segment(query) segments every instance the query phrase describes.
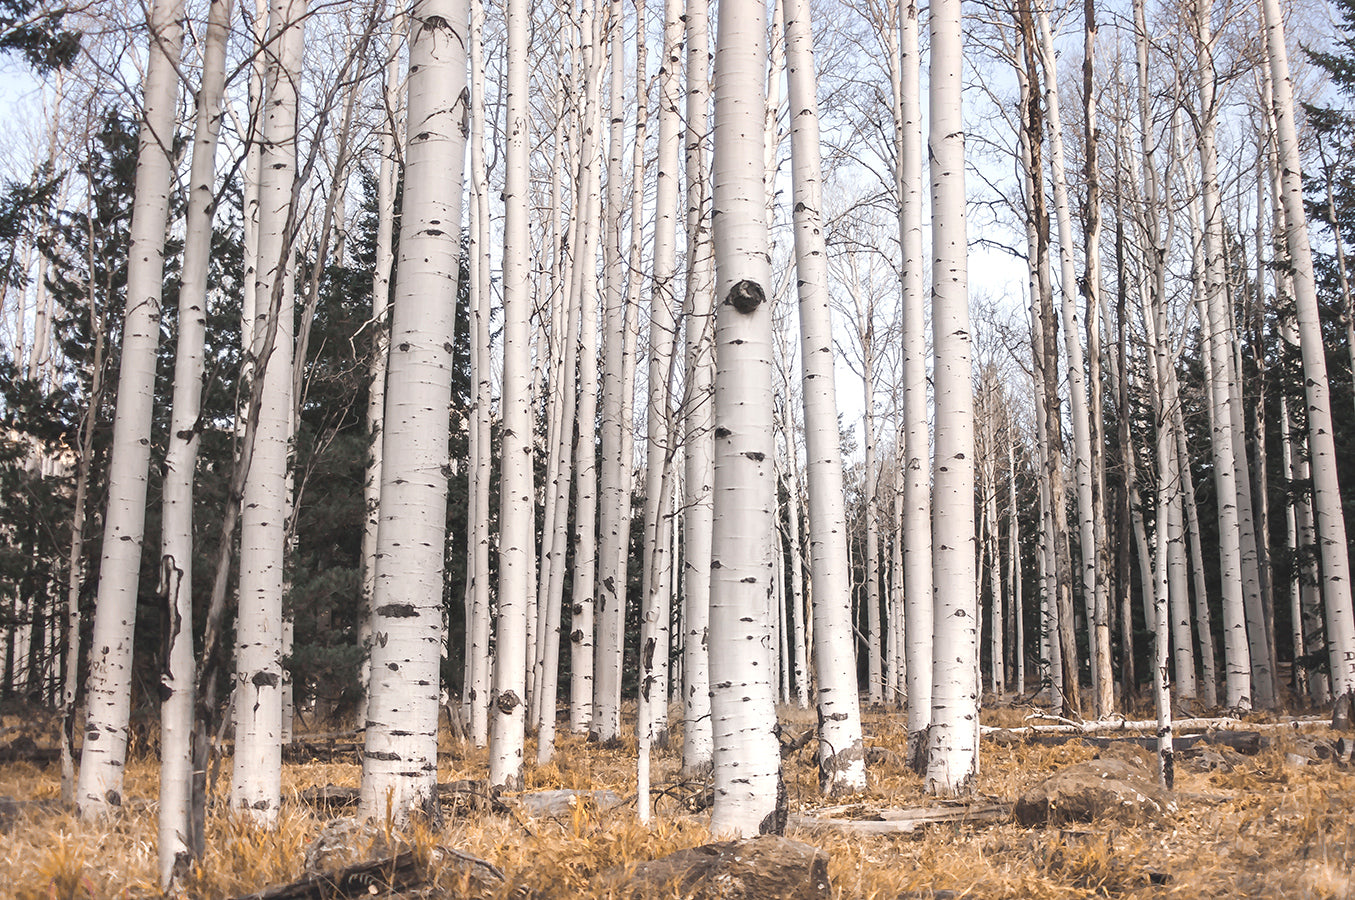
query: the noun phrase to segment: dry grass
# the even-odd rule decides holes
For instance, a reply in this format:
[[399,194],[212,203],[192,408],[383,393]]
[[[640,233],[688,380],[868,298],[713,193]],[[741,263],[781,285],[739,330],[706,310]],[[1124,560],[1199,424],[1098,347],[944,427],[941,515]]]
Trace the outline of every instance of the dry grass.
[[[834,897],[874,900],[947,889],[975,898],[1214,897],[1355,898],[1355,773],[1332,765],[1295,766],[1283,736],[1270,748],[1225,773],[1194,773],[1185,764],[1178,768],[1179,813],[1156,825],[1130,828],[1100,821],[1072,829],[1026,829],[1011,823],[992,826],[938,825],[913,834],[888,837],[793,834],[830,852]],[[656,799],[656,823],[646,830],[634,822],[634,743],[608,750],[565,735],[552,764],[527,767],[528,788],[609,788],[632,801],[630,808],[604,814],[584,803],[560,820],[521,820],[479,812],[451,819],[438,831],[417,826],[405,836],[418,848],[448,845],[490,860],[509,874],[505,897],[588,898],[595,874],[624,862],[651,858],[708,841],[705,821],[666,796]],[[128,763],[125,809],[111,822],[85,823],[51,805],[28,807],[0,841],[0,897],[85,900],[158,896],[155,880],[155,765],[145,753]],[[193,897],[226,898],[292,879],[301,873],[303,850],[330,815],[300,802],[300,791],[319,784],[357,785],[361,771],[356,762],[313,762],[284,767],[284,811],[276,831],[263,833],[222,812],[210,816],[207,854],[189,888]],[[1096,752],[1079,741],[1057,746],[984,744],[978,793],[1010,802],[1026,787],[1059,766],[1091,757]],[[926,806],[922,780],[892,759],[873,768],[871,789],[856,799],[866,806]],[[59,796],[58,770],[19,763],[0,766],[0,795],[26,800],[54,800]],[[793,807],[818,806],[812,746],[788,759],[784,775]],[[484,777],[486,753],[447,742],[439,780]],[[900,718],[880,712],[867,715],[868,744],[891,750],[901,759],[905,735]],[[655,754],[654,784],[679,780],[677,747]],[[1017,724],[1020,710],[985,710],[985,722]],[[792,732],[812,724],[810,714],[783,710]]]

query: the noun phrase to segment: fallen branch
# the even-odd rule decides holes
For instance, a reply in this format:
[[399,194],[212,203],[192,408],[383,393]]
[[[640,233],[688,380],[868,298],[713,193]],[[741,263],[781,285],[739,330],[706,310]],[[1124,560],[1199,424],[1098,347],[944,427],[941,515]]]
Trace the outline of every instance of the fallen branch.
[[[1158,724],[1156,720],[1127,720],[1121,719],[1099,720],[1078,723],[1045,714],[1036,714],[1027,718],[1028,723],[1033,719],[1056,719],[1053,724],[1029,724],[1012,728],[984,726],[980,729],[982,736],[1004,732],[1019,734],[1097,734],[1120,731],[1156,731]],[[1299,730],[1305,726],[1330,725],[1329,719],[1316,717],[1295,718],[1284,722],[1268,723],[1246,722],[1238,718],[1226,716],[1214,718],[1195,718],[1179,719],[1173,722],[1173,729],[1178,732],[1191,731],[1252,731]]]
[[840,814],[861,809],[861,806],[840,806],[813,810],[814,814],[795,814],[790,817],[789,826],[812,830],[829,830],[863,834],[909,834],[926,825],[951,823],[968,824],[987,824],[1007,821],[1011,815],[1011,807],[1006,804],[992,804],[984,806],[971,806],[912,808],[891,808],[868,811],[869,818],[839,818]]
[[406,851],[395,856],[358,863],[328,874],[307,876],[296,881],[237,898],[237,900],[329,900],[333,898],[353,898],[370,896],[383,891],[399,891],[422,884],[427,878],[426,868],[420,865],[414,851]]

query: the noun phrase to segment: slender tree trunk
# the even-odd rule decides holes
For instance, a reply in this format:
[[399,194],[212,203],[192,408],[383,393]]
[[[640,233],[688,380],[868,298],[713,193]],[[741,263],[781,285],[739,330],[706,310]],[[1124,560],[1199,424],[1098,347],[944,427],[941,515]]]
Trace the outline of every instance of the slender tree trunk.
[[688,261],[685,306],[686,371],[683,527],[684,718],[683,769],[694,772],[710,766],[712,750],[708,643],[714,439],[713,434],[713,248],[710,235],[709,166],[705,147],[710,131],[710,112],[708,4],[703,0],[688,0],[685,15],[687,48],[687,97],[685,139]]
[[1208,349],[1214,479],[1218,503],[1221,578],[1225,621],[1226,701],[1229,706],[1244,708],[1251,707],[1253,652],[1249,646],[1244,593],[1235,442],[1230,385],[1233,374],[1227,316],[1223,264],[1223,225],[1220,207],[1215,140],[1217,116],[1211,11],[1205,0],[1200,0],[1195,9],[1196,49],[1200,110],[1199,146],[1202,178],[1204,278],[1203,295],[1200,299],[1202,328]]
[[1326,363],[1303,196],[1301,167],[1283,19],[1277,0],[1262,0],[1274,96],[1283,203],[1287,221],[1286,242],[1294,279],[1295,317],[1300,339],[1309,432],[1309,453],[1313,484],[1313,504],[1321,563],[1328,642],[1332,649],[1332,691],[1337,698],[1355,693],[1355,612],[1352,608],[1347,538],[1337,470]]
[[802,346],[801,357],[809,500],[809,530],[817,710],[820,723],[818,757],[820,790],[829,797],[863,790],[866,780],[865,757],[856,678],[843,473],[834,382],[833,340],[828,291],[828,273],[822,221],[822,183],[816,89],[808,4],[803,0],[790,0],[787,6],[786,28],[788,92],[791,109],[791,141],[797,283]]
[[1113,690],[1101,684],[1102,676],[1109,673],[1109,653],[1108,630],[1104,644],[1096,633],[1096,598],[1099,585],[1091,460],[1091,439],[1085,377],[1085,362],[1075,303],[1076,280],[1070,204],[1067,185],[1053,36],[1047,12],[1042,3],[1036,2],[1036,13],[1041,35],[1041,58],[1045,76],[1045,104],[1049,130],[1052,178],[1061,270],[1061,308],[1064,331],[1071,418],[1074,441],[1074,478],[1076,485],[1081,579],[1088,624],[1091,634],[1091,666],[1094,712],[1099,718],[1108,715],[1113,705]]
[[[263,155],[259,193],[259,237],[253,335],[254,380],[262,379],[262,403],[242,502],[240,585],[236,632],[235,741],[231,805],[245,811],[256,823],[269,827],[275,823],[281,797],[282,599],[284,572],[288,452],[291,427],[294,287],[290,273],[295,218],[293,192],[296,176],[297,104],[306,9],[304,0],[274,0],[270,12],[269,38],[275,52],[268,60],[261,135]],[[265,347],[266,333],[272,332],[271,345]]]
[[900,231],[903,254],[902,305],[904,402],[904,586],[908,712],[908,762],[917,772],[925,769],[926,732],[931,722],[933,596],[932,565],[930,441],[927,396],[926,287],[924,281],[923,230],[923,171],[918,2],[906,0],[900,4],[900,85],[902,137],[899,156],[900,178]]
[[929,151],[932,203],[932,305],[936,440],[933,475],[933,568],[935,583],[932,714],[926,779],[928,792],[942,797],[971,792],[978,771],[979,653],[974,540],[973,401],[967,279],[967,237],[964,183],[964,137],[961,96],[962,45],[960,0],[934,0],[928,29],[931,37]]
[[470,737],[476,747],[487,745],[491,668],[489,639],[491,626],[490,522],[492,466],[492,390],[491,331],[492,293],[489,185],[483,158],[486,92],[483,53],[484,27],[484,6],[482,0],[471,0],[470,12],[471,120],[471,149],[476,233],[472,270],[475,289],[472,293],[472,338],[475,396],[471,438],[475,448],[469,469],[470,489],[470,600],[467,627],[468,698]]
[[528,231],[530,119],[529,112],[528,6],[526,0],[508,0],[506,11],[507,43],[506,149],[504,198],[502,435],[501,442],[499,581],[495,663],[490,714],[490,784],[517,789],[523,781],[524,706],[527,647],[526,634],[530,573],[535,561],[530,381]]
[[209,9],[201,81],[197,98],[182,278],[179,297],[178,328],[171,420],[164,475],[160,575],[166,621],[164,667],[161,677],[161,761],[158,844],[161,886],[168,890],[185,874],[192,854],[192,738],[194,711],[195,656],[193,620],[193,485],[199,441],[207,304],[207,286],[214,208],[214,176],[225,76],[225,59],[231,12],[231,0],[214,0]]
[[86,686],[87,713],[76,801],[81,817],[101,816],[121,803],[131,692],[133,637],[144,527],[155,370],[164,264],[164,246],[172,177],[179,59],[182,43],[184,6],[181,0],[158,0],[148,12],[150,48],[144,85],[144,108],[139,137],[119,381],[108,477],[108,497],[99,585]]
[[[622,0],[611,0],[610,134],[605,209],[605,310],[600,538],[598,559],[597,636],[594,658],[594,706],[590,731],[604,742],[619,736],[619,707],[628,543],[631,469],[630,379],[634,364],[636,302],[628,287],[629,275],[621,242],[622,158],[624,143],[624,36]],[[633,147],[635,175],[631,199],[633,209],[642,190],[645,135],[644,103],[641,99]],[[643,86],[644,53],[637,53],[638,83]],[[638,246],[639,215],[632,221],[632,246]],[[636,35],[643,42],[643,28]]]

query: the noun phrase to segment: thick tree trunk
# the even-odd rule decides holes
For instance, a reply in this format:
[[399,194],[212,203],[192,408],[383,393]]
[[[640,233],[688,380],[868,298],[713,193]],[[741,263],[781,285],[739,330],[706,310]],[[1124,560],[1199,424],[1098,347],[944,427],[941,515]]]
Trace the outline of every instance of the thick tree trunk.
[[719,7],[715,78],[713,209],[717,309],[716,332],[714,511],[710,624],[711,700],[714,747],[714,803],[711,833],[742,836],[783,831],[786,816],[768,645],[772,635],[765,614],[771,583],[775,498],[773,470],[771,307],[767,227],[762,195],[761,126],[766,102],[763,81],[766,65],[766,13],[761,3],[726,0]]

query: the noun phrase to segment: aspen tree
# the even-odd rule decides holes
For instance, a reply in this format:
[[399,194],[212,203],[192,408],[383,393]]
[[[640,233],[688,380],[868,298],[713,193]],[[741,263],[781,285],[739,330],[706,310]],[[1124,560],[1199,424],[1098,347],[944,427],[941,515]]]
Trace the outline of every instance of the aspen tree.
[[783,831],[786,815],[768,646],[772,635],[764,612],[771,585],[775,498],[773,470],[771,305],[767,229],[763,197],[762,122],[765,110],[766,12],[761,2],[725,0],[719,6],[715,64],[714,156],[712,169],[717,311],[716,330],[714,507],[710,627],[710,663],[714,777],[712,833],[741,836]]
[[447,477],[443,474],[447,459],[452,343],[457,289],[463,158],[467,141],[461,125],[465,110],[467,4],[461,0],[421,0],[410,12],[410,63],[405,185],[418,187],[404,196],[391,336],[391,351],[383,441],[383,469],[371,656],[372,675],[365,740],[361,802],[363,816],[404,820],[415,810],[436,811],[437,737]]
[[786,9],[787,78],[790,108],[796,266],[801,336],[801,357],[809,500],[809,530],[817,710],[820,724],[818,756],[820,790],[830,797],[865,789],[866,770],[856,677],[843,474],[835,394],[831,314],[828,298],[828,273],[822,221],[822,184],[816,90],[808,2],[789,0]]
[[471,525],[469,560],[469,615],[467,625],[468,713],[471,741],[478,747],[485,746],[488,739],[488,705],[490,693],[491,661],[489,641],[491,624],[490,545],[490,490],[492,467],[492,374],[490,321],[492,305],[489,187],[484,158],[484,140],[486,91],[484,65],[484,0],[471,0],[470,12],[471,120],[471,148],[476,234],[473,244],[472,338],[475,396],[470,439],[474,449],[468,470]]
[[192,790],[191,743],[194,709],[195,657],[193,635],[193,492],[195,463],[198,450],[207,307],[207,286],[214,208],[214,176],[225,76],[225,58],[231,11],[231,0],[215,0],[210,5],[197,101],[179,312],[170,432],[166,453],[163,497],[160,589],[168,618],[165,665],[161,677],[161,759],[158,846],[161,886],[167,889],[181,876],[192,853]]
[[[631,228],[624,254],[621,242],[621,220],[624,81],[621,68],[625,58],[621,0],[612,0],[611,74],[610,87],[611,124],[607,189],[606,294],[607,332],[605,354],[601,540],[599,550],[598,634],[595,655],[593,734],[603,741],[615,740],[620,734],[620,704],[631,505],[634,389],[640,267],[642,240],[647,104],[644,28],[636,29],[635,79],[637,116],[632,148],[632,173],[630,198]],[[645,21],[645,0],[637,0],[636,21]]]
[[[364,509],[362,544],[363,594],[366,610],[361,626],[361,642],[365,648],[371,640],[371,611],[374,593],[381,476],[381,430],[384,414],[387,363],[389,352],[389,305],[391,273],[393,266],[393,242],[395,203],[398,178],[396,153],[401,102],[399,60],[403,19],[397,18],[388,37],[382,89],[386,114],[380,142],[380,159],[377,177],[377,227],[372,282],[372,348],[368,366],[368,400],[366,419],[369,452],[363,487]],[[359,719],[365,728],[365,698],[370,679],[370,658],[362,663],[363,700]]]
[[679,159],[681,146],[680,86],[681,82],[682,0],[666,0],[659,75],[659,127],[653,249],[653,273],[650,303],[644,525],[641,654],[641,692],[650,702],[648,719],[639,723],[642,732],[648,728],[651,738],[662,746],[667,740],[667,702],[670,629],[669,593],[672,583],[671,539],[672,511],[669,502],[676,435],[671,407],[676,333],[676,251]]
[[292,238],[296,224],[291,200],[296,173],[297,105],[306,8],[304,0],[273,0],[270,10],[268,38],[273,50],[266,67],[259,194],[258,250],[252,330],[254,379],[262,379],[262,402],[242,501],[241,522],[239,606],[236,631],[235,742],[231,803],[262,826],[274,825],[281,800],[282,601],[284,572],[288,455],[292,406],[293,316],[295,293],[291,272]]
[[1337,699],[1355,692],[1355,611],[1352,607],[1346,529],[1340,494],[1331,416],[1330,395],[1306,216],[1292,86],[1286,47],[1283,19],[1277,0],[1262,0],[1274,97],[1277,146],[1280,158],[1281,194],[1287,225],[1285,237],[1293,278],[1296,324],[1300,339],[1309,434],[1309,461],[1313,482],[1313,506],[1322,571],[1323,598],[1332,665],[1332,692]]
[[1243,588],[1243,557],[1239,516],[1235,437],[1232,424],[1230,382],[1233,377],[1223,269],[1223,227],[1219,193],[1215,139],[1217,116],[1211,9],[1206,0],[1198,0],[1195,9],[1195,46],[1200,107],[1198,137],[1203,215],[1203,293],[1197,301],[1200,308],[1203,338],[1208,348],[1212,448],[1219,523],[1220,560],[1225,632],[1226,702],[1230,707],[1250,708],[1252,701],[1252,677],[1255,635],[1249,635]]
[[684,419],[683,586],[684,593],[683,638],[684,711],[683,768],[691,772],[710,766],[712,749],[708,642],[714,441],[713,428],[713,327],[714,321],[713,248],[710,235],[709,166],[706,145],[710,135],[709,20],[707,0],[687,0],[685,17],[687,50],[685,157],[686,167],[688,265],[685,304],[686,380]]
[[1108,630],[1104,645],[1096,634],[1096,601],[1098,585],[1096,534],[1093,504],[1093,486],[1091,462],[1091,438],[1085,375],[1085,362],[1074,297],[1077,282],[1058,90],[1058,78],[1052,31],[1047,10],[1042,2],[1035,2],[1036,17],[1041,34],[1040,57],[1045,76],[1045,110],[1048,121],[1053,189],[1060,258],[1061,306],[1069,387],[1070,413],[1074,442],[1074,478],[1076,486],[1082,584],[1088,623],[1092,631],[1092,688],[1098,717],[1109,715],[1113,692],[1101,689],[1101,677],[1109,673],[1109,651]]
[[526,639],[530,570],[534,568],[532,438],[530,384],[528,233],[527,205],[530,122],[528,106],[528,6],[526,0],[509,0],[506,7],[507,39],[505,202],[503,266],[503,348],[499,574],[495,664],[490,709],[490,784],[514,789],[522,786],[525,721],[524,696],[528,646]]
[[155,370],[164,265],[164,245],[172,176],[179,58],[182,46],[184,6],[182,0],[156,0],[148,10],[149,56],[143,85],[144,107],[139,131],[120,370],[108,478],[108,495],[99,583],[86,684],[87,710],[76,803],[81,817],[100,816],[121,804],[131,691],[131,672],[136,604],[144,527]]
[[931,52],[929,95],[930,128],[928,144],[932,201],[932,308],[936,438],[933,474],[933,569],[935,584],[932,720],[928,736],[927,792],[944,797],[969,793],[978,771],[979,688],[977,603],[975,569],[973,400],[967,276],[967,242],[964,165],[965,142],[962,114],[962,17],[960,0],[934,0],[929,21]]

